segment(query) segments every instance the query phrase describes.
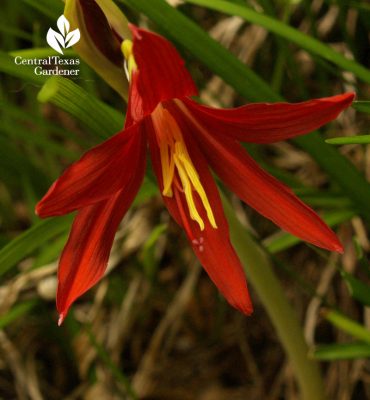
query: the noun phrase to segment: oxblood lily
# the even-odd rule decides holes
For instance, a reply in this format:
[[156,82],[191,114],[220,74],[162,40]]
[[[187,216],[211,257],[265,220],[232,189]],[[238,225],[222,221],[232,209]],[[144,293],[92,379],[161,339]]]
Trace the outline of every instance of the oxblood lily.
[[133,43],[125,41],[122,46],[127,62],[127,69],[130,79],[130,90],[127,116],[124,130],[88,152],[78,161],[68,168],[49,190],[36,209],[38,216],[45,217],[59,215],[78,210],[70,236],[62,254],[59,265],[57,303],[61,324],[73,302],[96,283],[104,274],[116,229],[133,200],[144,177],[147,143],[164,202],[172,216],[185,231],[189,242],[204,268],[226,299],[235,307],[247,315],[253,311],[242,266],[230,242],[228,225],[224,215],[219,194],[208,166],[218,175],[227,186],[249,205],[287,231],[310,243],[328,250],[342,252],[342,247],[336,236],[314,212],[294,195],[292,191],[261,169],[238,142],[271,143],[307,133],[332,120],[353,101],[354,94],[346,94],[299,103],[253,104],[234,109],[213,109],[196,103],[189,97],[197,94],[197,90],[178,53],[168,41],[158,35],[131,25]]

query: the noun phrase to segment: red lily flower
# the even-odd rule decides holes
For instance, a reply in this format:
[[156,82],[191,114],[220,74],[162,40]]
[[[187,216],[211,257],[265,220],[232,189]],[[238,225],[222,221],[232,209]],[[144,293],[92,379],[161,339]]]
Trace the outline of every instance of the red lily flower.
[[88,152],[78,161],[68,168],[52,186],[35,209],[40,217],[56,216],[78,210],[71,233],[60,260],[58,278],[57,308],[62,322],[73,302],[96,283],[104,275],[116,229],[133,200],[144,177],[148,141],[152,162],[165,205],[178,224],[184,229],[191,246],[210,277],[229,303],[247,315],[253,311],[242,266],[230,242],[228,225],[224,215],[219,194],[209,167],[246,203],[287,231],[306,241],[328,250],[343,252],[342,247],[336,236],[314,212],[294,195],[292,191],[260,168],[238,142],[269,143],[305,134],[336,118],[341,111],[350,105],[355,95],[351,93],[299,103],[253,104],[234,109],[215,109],[195,103],[190,97],[197,94],[197,90],[176,49],[163,37],[131,25],[133,43],[125,41],[123,47],[130,79],[130,90],[127,116],[124,130]]

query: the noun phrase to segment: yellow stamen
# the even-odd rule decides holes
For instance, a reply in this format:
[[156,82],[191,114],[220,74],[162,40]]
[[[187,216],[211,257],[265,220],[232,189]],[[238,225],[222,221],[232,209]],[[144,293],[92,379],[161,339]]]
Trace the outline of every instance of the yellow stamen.
[[180,129],[176,121],[168,110],[159,104],[156,109],[152,114],[152,119],[156,134],[159,148],[162,167],[163,188],[162,193],[164,196],[171,197],[173,196],[172,186],[175,178],[175,166],[177,171],[185,197],[191,219],[197,222],[201,230],[204,230],[205,226],[204,222],[196,206],[193,193],[194,191],[198,194],[200,199],[207,214],[208,219],[212,227],[216,229],[217,227],[213,212],[208,199],[197,172],[192,162]]
[[207,216],[211,224],[214,228],[218,228],[208,199],[204,189],[200,181],[199,176],[193,165],[189,156],[186,150],[186,154],[180,154],[179,158],[183,165],[188,175],[193,186],[197,192],[202,202],[207,214]]
[[193,193],[193,189],[191,183],[189,179],[188,172],[184,167],[179,158],[177,154],[174,154],[175,163],[183,188],[190,215],[191,219],[192,219],[198,223],[201,230],[204,230],[204,223],[201,217],[198,212],[198,211],[194,202]]
[[130,40],[126,39],[122,42],[121,46],[121,50],[125,58],[127,65],[128,79],[131,79],[132,73],[133,71],[137,69],[137,65],[134,57],[133,50],[133,42]]

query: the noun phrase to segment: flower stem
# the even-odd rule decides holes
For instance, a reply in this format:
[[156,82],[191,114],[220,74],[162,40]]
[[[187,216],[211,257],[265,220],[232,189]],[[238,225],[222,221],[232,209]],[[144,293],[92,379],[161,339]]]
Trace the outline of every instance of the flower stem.
[[268,314],[274,326],[291,364],[299,386],[302,400],[325,400],[324,386],[319,366],[317,362],[308,358],[308,350],[298,318],[292,307],[291,307],[279,282],[273,271],[271,264],[267,256],[254,240],[250,236],[237,219],[228,201],[223,199],[225,211],[229,222],[230,228],[231,240],[245,268],[246,275],[256,291]]

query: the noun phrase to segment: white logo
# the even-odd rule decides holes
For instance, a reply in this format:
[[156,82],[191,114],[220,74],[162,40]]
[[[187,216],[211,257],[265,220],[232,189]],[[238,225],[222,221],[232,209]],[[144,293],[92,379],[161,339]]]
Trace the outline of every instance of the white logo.
[[79,29],[76,29],[70,32],[69,33],[70,28],[70,24],[68,20],[62,14],[57,21],[57,25],[60,33],[56,32],[51,27],[48,31],[46,39],[50,47],[51,47],[59,53],[63,55],[64,54],[62,49],[68,48],[72,46],[77,43],[80,39],[80,33]]

